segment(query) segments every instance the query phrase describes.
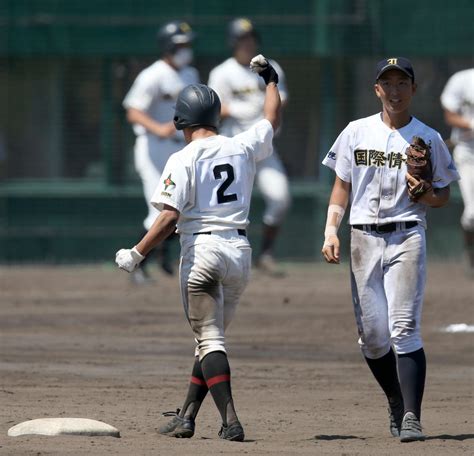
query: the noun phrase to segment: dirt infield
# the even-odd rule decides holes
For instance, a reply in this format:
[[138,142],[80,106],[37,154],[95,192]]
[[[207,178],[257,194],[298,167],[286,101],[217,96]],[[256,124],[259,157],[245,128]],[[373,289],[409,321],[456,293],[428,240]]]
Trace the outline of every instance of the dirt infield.
[[[428,441],[404,444],[389,436],[385,402],[359,353],[349,291],[347,266],[288,265],[288,276],[280,280],[255,275],[244,297],[227,337],[236,406],[246,431],[247,441],[241,444],[218,440],[219,416],[209,396],[201,410],[194,439],[184,441],[161,436],[155,431],[163,421],[159,413],[182,406],[193,359],[193,340],[180,304],[177,279],[159,276],[157,285],[139,289],[129,286],[127,275],[109,266],[0,268],[0,455],[207,455],[211,454],[290,455],[447,455],[474,453],[473,398],[474,334],[443,334],[439,329],[451,323],[474,323],[472,300],[474,282],[468,280],[460,267],[452,264],[430,264],[424,314],[424,336],[428,362],[428,371],[423,420]],[[122,439],[102,437],[7,437],[7,429],[20,422],[40,417],[85,417],[105,421],[121,430]]]

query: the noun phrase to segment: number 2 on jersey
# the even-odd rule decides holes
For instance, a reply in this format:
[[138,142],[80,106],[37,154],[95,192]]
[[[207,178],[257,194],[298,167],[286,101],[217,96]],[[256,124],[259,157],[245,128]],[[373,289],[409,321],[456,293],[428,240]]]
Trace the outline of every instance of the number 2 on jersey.
[[217,200],[218,204],[226,203],[237,200],[237,194],[234,193],[225,195],[224,193],[232,183],[235,179],[234,170],[232,166],[228,163],[215,166],[213,170],[215,180],[222,179],[222,173],[226,173],[226,178],[217,190]]

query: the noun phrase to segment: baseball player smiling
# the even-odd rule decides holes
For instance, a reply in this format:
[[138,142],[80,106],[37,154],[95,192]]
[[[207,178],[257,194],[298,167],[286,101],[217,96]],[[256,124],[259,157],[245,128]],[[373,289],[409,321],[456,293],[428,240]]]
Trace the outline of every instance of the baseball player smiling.
[[[421,406],[425,381],[426,364],[420,328],[426,269],[425,227],[426,229],[426,207],[442,207],[449,199],[449,184],[459,177],[446,146],[438,133],[409,114],[409,106],[416,89],[414,70],[410,62],[402,56],[381,60],[377,65],[374,90],[382,105],[382,112],[350,123],[338,137],[323,163],[335,171],[336,176],[329,203],[325,238],[322,252],[327,262],[337,264],[340,260],[338,230],[349,200],[351,204],[349,220],[351,227],[351,277],[353,304],[360,338],[359,343],[369,367],[388,399],[390,418],[390,432],[404,442],[424,440],[421,424]],[[406,151],[414,137],[422,138],[431,149],[432,181],[416,199],[413,194],[419,183],[412,175],[407,174]]]
[[175,437],[188,438],[193,436],[196,416],[206,395],[210,391],[222,418],[220,437],[227,440],[240,441],[244,440],[244,431],[236,412],[230,386],[230,369],[226,354],[224,333],[235,312],[238,301],[247,283],[251,264],[251,248],[246,236],[246,229],[256,164],[271,155],[273,134],[279,122],[280,112],[280,98],[277,86],[279,76],[263,56],[256,56],[251,63],[253,70],[259,73],[266,84],[264,118],[247,130],[231,138],[217,134],[221,108],[219,96],[206,85],[194,84],[186,87],[178,96],[174,118],[176,128],[183,131],[187,146],[171,156],[165,167],[162,179],[150,201],[161,212],[143,239],[133,249],[123,249],[116,253],[116,263],[121,268],[131,273],[153,248],[177,228],[181,243],[180,281],[184,308],[197,344],[194,363],[188,393],[181,411],[166,413],[173,418],[160,429],[160,433]]

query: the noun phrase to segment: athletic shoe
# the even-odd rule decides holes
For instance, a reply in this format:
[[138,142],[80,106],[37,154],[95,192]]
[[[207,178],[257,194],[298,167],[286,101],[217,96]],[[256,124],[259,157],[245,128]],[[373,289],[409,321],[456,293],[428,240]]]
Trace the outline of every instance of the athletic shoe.
[[392,436],[396,437],[400,437],[400,431],[403,419],[404,409],[403,404],[401,401],[398,405],[394,406],[390,406],[388,410],[389,414],[390,426],[390,432]]
[[222,425],[222,426],[218,434],[221,439],[232,441],[243,441],[245,436],[244,431],[239,421],[235,421],[235,422],[227,426]]
[[173,276],[174,274],[174,268],[171,262],[172,261],[164,260],[161,263],[161,267],[164,273],[170,276]]
[[257,263],[257,269],[263,273],[269,276],[274,277],[283,277],[286,275],[284,271],[279,268],[277,263],[272,255],[268,253],[264,253],[258,258]]
[[142,286],[149,285],[155,283],[155,280],[149,276],[148,272],[144,269],[140,267],[136,269],[130,274],[130,280],[133,285],[138,286]]
[[160,434],[167,435],[171,437],[182,438],[191,438],[194,434],[195,428],[195,424],[194,419],[190,418],[183,418],[179,416],[180,408],[175,412],[167,412],[163,413],[163,416],[168,417],[173,417],[170,421],[161,427],[160,427],[158,431]]
[[400,437],[400,441],[403,442],[421,441],[425,440],[425,436],[423,435],[422,430],[421,424],[415,414],[411,412],[407,412],[404,416],[403,421],[401,426]]

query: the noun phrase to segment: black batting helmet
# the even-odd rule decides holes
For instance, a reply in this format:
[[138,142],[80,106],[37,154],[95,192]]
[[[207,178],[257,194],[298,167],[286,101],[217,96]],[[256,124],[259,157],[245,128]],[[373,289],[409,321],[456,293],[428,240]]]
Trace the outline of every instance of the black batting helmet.
[[217,93],[209,87],[203,84],[191,84],[186,87],[179,93],[176,104],[174,118],[174,124],[177,130],[181,130],[187,127],[207,126],[217,129],[220,119],[221,104]]
[[233,47],[237,44],[238,40],[247,36],[253,36],[257,40],[259,40],[259,36],[251,20],[247,18],[241,17],[233,20],[229,23],[228,30],[228,41],[230,46]]
[[162,26],[157,33],[157,37],[160,49],[163,54],[172,53],[174,52],[176,45],[191,43],[195,37],[195,34],[188,23],[184,21],[172,21]]

